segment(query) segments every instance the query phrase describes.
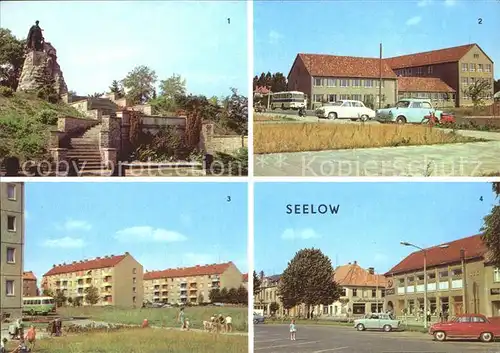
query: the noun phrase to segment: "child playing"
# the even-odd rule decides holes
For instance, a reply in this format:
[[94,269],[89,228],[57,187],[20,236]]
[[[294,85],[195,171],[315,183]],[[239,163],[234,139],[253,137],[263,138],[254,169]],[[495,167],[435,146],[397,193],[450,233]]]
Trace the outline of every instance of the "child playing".
[[36,330],[34,326],[32,325],[31,324],[30,328],[27,333],[25,339],[28,343],[30,352],[31,351],[34,350],[35,346],[36,336]]
[[293,318],[290,325],[290,339],[292,340],[296,340],[296,330],[295,321]]

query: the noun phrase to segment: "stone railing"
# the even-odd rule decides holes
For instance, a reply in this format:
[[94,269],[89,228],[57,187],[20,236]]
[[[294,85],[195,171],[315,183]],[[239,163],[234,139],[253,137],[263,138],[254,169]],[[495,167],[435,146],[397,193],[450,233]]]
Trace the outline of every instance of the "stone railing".
[[212,154],[216,152],[221,152],[230,154],[236,151],[241,148],[248,147],[248,137],[243,135],[214,135],[214,124],[204,124],[202,128],[202,132],[200,142],[200,148],[206,152]]
[[101,122],[102,123],[101,130],[99,136],[99,146],[101,154],[101,159],[105,165],[116,165],[118,160],[118,156],[122,149],[121,119],[117,117],[103,116]]

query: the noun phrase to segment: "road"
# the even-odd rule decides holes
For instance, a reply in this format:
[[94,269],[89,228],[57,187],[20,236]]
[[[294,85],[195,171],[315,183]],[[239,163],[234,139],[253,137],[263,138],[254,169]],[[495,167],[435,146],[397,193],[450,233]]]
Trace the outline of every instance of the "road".
[[263,353],[332,353],[336,352],[343,353],[474,353],[500,353],[500,342],[484,343],[472,341],[457,341],[435,342],[429,335],[411,332],[393,332],[389,333],[373,332],[357,332],[354,328],[335,326],[301,326],[297,327],[296,341],[290,341],[288,327],[287,325],[255,325],[254,352]]

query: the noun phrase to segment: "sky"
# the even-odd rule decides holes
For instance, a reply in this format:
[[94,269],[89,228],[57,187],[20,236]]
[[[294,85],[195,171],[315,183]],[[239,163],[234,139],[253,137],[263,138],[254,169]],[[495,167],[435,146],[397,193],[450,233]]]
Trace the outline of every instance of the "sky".
[[[334,267],[356,261],[363,268],[374,267],[377,273],[385,273],[416,249],[399,245],[402,240],[424,248],[445,243],[461,238],[478,234],[483,224],[483,218],[499,200],[495,198],[490,183],[483,182],[467,183],[424,183],[420,182],[400,183],[318,183],[255,183],[254,237],[255,267],[257,272],[264,271],[265,275],[281,274],[298,250],[312,247],[321,249],[324,254],[329,256]],[[338,208],[337,214],[286,214],[288,204],[311,205],[328,204]]]
[[46,183],[33,182],[26,183],[25,192],[25,271],[34,271],[39,280],[55,264],[111,255],[119,255],[128,251],[147,270],[161,270],[174,267],[182,267],[232,261],[242,273],[247,273],[247,187],[245,183],[153,183],[106,182],[62,183]]
[[60,65],[69,90],[73,90],[82,95],[106,91],[113,80],[121,80],[136,66],[145,65],[156,71],[159,80],[166,79],[176,73],[186,79],[188,92],[210,96],[231,95],[230,87],[236,87],[241,94],[247,95],[247,20],[246,1],[233,1],[84,1],[0,1],[0,26],[11,30],[16,37],[25,39],[34,21],[39,20],[45,39],[55,47]]
[[[495,63],[495,78],[500,79],[500,32],[497,27],[500,22],[500,0],[347,0],[295,1],[254,1],[254,71],[257,75],[263,72],[282,72],[287,76],[295,58],[298,53],[310,53],[367,57],[379,57],[379,44],[383,43],[383,57],[389,57],[474,43],[478,44]],[[282,21],[276,21],[276,17],[287,19]],[[478,24],[479,17],[482,23]]]

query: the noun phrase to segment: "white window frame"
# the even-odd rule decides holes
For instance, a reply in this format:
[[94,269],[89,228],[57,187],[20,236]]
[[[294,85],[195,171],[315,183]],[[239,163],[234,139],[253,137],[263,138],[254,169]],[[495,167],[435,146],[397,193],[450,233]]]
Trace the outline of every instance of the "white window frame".
[[[6,280],[5,284],[6,288],[6,293],[5,291],[6,296],[12,297],[15,296],[15,281],[13,280]],[[11,284],[11,292],[9,292],[9,284]]]
[[[15,184],[7,183],[7,199],[12,201],[16,201],[16,186]],[[12,189],[12,197],[10,194]]]
[[490,64],[486,64],[485,71],[486,72],[491,72],[492,68],[492,65]]
[[476,64],[472,63],[470,63],[469,66],[469,72],[475,72],[476,70]]
[[482,64],[478,64],[478,68],[477,71],[479,72],[483,72],[484,65]]
[[462,63],[462,70],[460,71],[464,72],[467,72],[469,67],[467,63]]
[[433,66],[428,66],[427,71],[428,74],[432,74],[433,72]]
[[[16,216],[11,215],[7,215],[7,231],[12,232],[16,232],[17,227],[16,226]],[[10,229],[9,226],[9,218],[13,218],[14,222],[13,223],[13,227],[14,225],[13,229]]]
[[371,80],[366,80],[365,78],[364,83],[364,87],[367,88],[371,88],[375,85],[373,85],[373,80],[369,79]]
[[340,87],[349,87],[349,81],[351,80],[347,79],[340,79],[339,86]]
[[[334,78],[327,78],[327,87],[336,87],[336,79]],[[333,84],[330,84],[331,83]]]
[[494,268],[493,273],[493,282],[500,282],[500,268]]
[[[6,250],[6,262],[9,264],[15,264],[16,262],[16,249],[11,247],[7,247]],[[9,250],[11,250],[12,256],[12,260],[9,259]]]
[[[314,86],[317,87],[322,87],[322,85],[323,81],[321,77],[315,77],[314,80]],[[319,80],[320,84],[318,86],[317,84],[317,80]]]

